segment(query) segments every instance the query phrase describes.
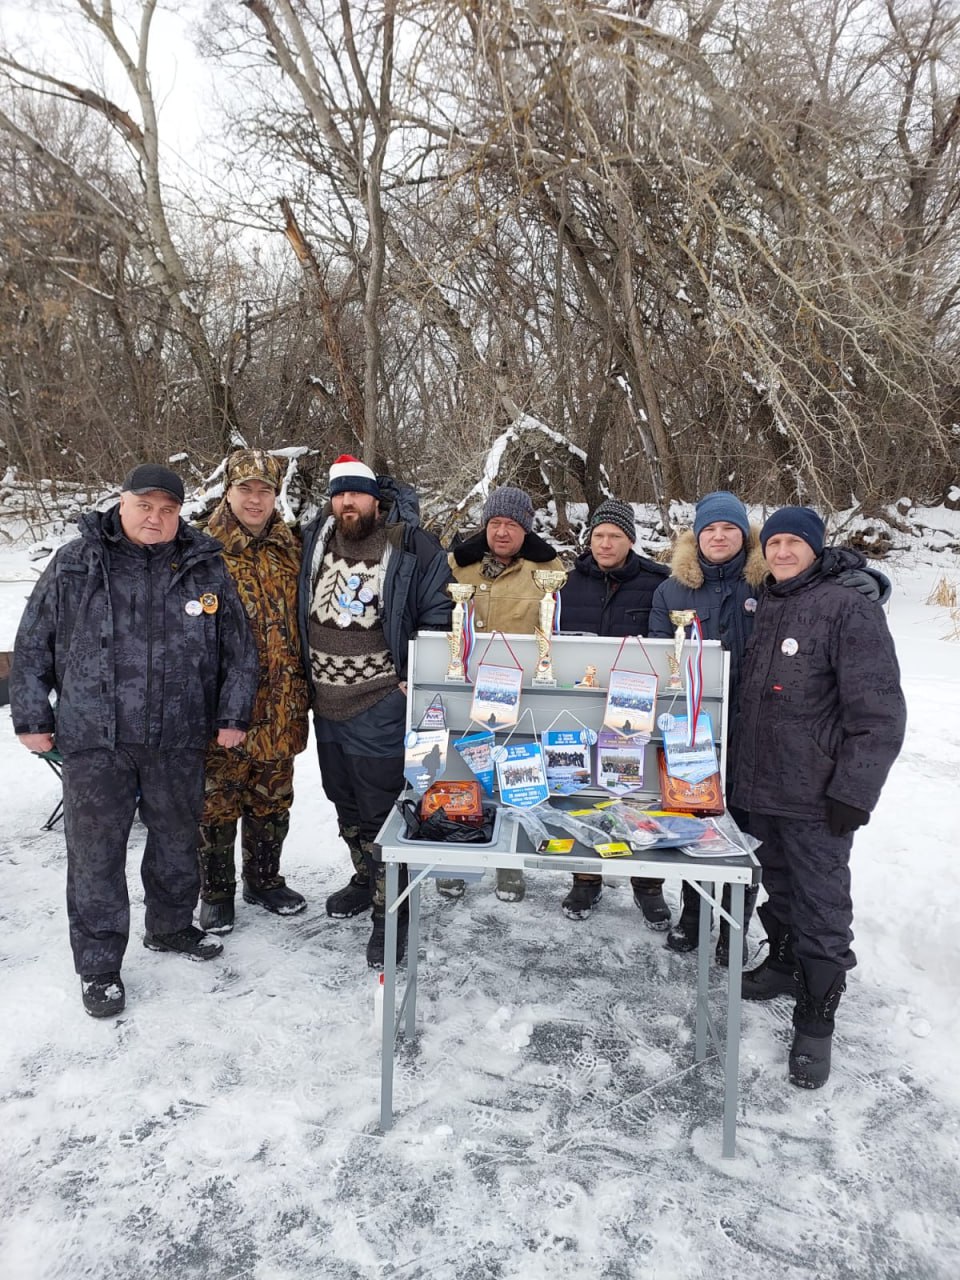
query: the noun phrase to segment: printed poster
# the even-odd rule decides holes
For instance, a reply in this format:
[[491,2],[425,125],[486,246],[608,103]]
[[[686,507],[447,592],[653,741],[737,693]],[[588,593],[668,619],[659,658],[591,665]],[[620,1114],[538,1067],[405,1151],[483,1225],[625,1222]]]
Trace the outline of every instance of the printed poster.
[[688,746],[689,724],[687,716],[672,717],[671,722],[663,731],[663,742],[668,772],[671,776],[690,783],[699,783],[717,773],[719,768],[713,734],[711,716],[702,712],[697,719],[695,742]]
[[494,792],[495,769],[492,757],[492,751],[495,739],[492,732],[486,730],[468,735],[454,741],[454,747],[479,782],[487,795],[492,796]]
[[627,737],[609,729],[601,729],[597,744],[597,784],[614,795],[623,795],[642,789],[644,776],[644,758],[647,739]]
[[509,743],[497,749],[496,769],[501,799],[504,804],[522,808],[532,807],[545,802],[548,797],[548,790],[543,753],[539,741],[521,744]]
[[494,731],[517,724],[523,672],[521,668],[513,666],[505,667],[481,663],[476,672],[473,698],[470,715],[471,720]]
[[603,724],[623,736],[642,736],[649,739],[654,729],[657,692],[657,678],[654,674],[614,669],[609,674],[607,699]]
[[592,782],[591,753],[588,733],[584,730],[569,730],[565,731],[547,731],[541,736],[549,789],[552,794],[569,795],[590,786]]
[[419,729],[408,732],[405,739],[404,776],[416,792],[422,794],[445,770],[448,745],[449,731],[445,729]]

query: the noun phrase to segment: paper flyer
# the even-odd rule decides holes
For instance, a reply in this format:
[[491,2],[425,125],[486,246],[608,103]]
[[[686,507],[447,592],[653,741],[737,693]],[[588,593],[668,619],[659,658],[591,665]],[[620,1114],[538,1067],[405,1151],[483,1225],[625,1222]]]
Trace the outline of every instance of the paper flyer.
[[513,807],[528,808],[545,802],[549,796],[542,750],[539,741],[521,744],[509,743],[498,749],[496,764],[498,783],[502,802]]
[[476,672],[470,718],[476,723],[494,730],[517,724],[521,687],[523,673],[519,667],[505,667],[480,663]]

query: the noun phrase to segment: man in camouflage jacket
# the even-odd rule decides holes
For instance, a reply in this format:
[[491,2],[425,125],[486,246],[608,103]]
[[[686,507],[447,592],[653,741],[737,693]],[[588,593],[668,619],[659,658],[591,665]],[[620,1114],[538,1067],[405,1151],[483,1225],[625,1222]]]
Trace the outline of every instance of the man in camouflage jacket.
[[200,828],[201,928],[220,935],[233,930],[236,886],[235,841],[240,822],[244,900],[281,917],[298,913],[307,906],[304,897],[287,886],[279,868],[293,797],[294,757],[305,748],[308,732],[308,692],[302,664],[297,618],[297,585],[300,563],[300,540],[276,512],[276,497],[283,480],[282,462],[261,450],[240,449],[227,460],[225,496],[208,521],[208,532],[222,544],[224,559],[252,628],[258,650],[260,678],[250,727],[243,745],[231,751],[212,743],[207,753],[204,809]]
[[126,476],[119,504],[105,512],[88,512],[79,521],[81,536],[59,549],[31,594],[16,637],[10,692],[14,729],[28,750],[61,752],[67,863],[67,907],[71,944],[87,1013],[99,1017],[120,1013],[126,1000],[119,972],[129,936],[129,905],[125,869],[127,841],[136,810],[148,830],[141,871],[145,894],[145,946],[203,961],[221,953],[223,947],[191,924],[200,884],[196,857],[197,825],[202,805],[204,756],[212,736],[225,748],[238,746],[248,728],[257,678],[256,651],[245,616],[215,541],[179,519],[184,493],[181,479],[167,468],[145,463]]

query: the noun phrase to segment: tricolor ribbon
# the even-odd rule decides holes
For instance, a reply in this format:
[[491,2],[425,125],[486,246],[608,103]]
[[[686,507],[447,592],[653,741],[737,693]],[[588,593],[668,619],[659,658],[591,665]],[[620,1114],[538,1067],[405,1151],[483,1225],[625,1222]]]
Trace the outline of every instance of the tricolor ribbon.
[[469,661],[474,647],[476,634],[475,627],[475,607],[472,599],[466,603],[461,645],[464,673],[468,670]]
[[559,590],[553,593],[553,597],[555,602],[555,608],[553,626],[553,633],[557,635],[560,631],[561,603],[561,596]]
[[703,636],[699,618],[695,616],[691,624],[690,639],[696,643],[694,653],[687,659],[685,691],[688,732],[687,746],[691,748],[695,744],[697,724],[702,704],[703,682],[702,657],[703,647]]

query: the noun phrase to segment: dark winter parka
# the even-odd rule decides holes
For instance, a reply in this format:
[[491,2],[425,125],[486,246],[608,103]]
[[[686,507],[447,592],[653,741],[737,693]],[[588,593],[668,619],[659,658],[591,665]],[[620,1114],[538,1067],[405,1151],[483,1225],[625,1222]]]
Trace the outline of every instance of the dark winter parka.
[[300,545],[298,536],[275,514],[261,533],[253,536],[235,516],[225,497],[210,517],[207,529],[223,546],[223,556],[244,607],[257,646],[260,678],[249,730],[243,744],[243,754],[261,762],[290,758],[305,749],[308,736],[308,697],[302,662],[297,617],[297,588],[300,566]]
[[767,572],[757,529],[752,527],[749,539],[739,553],[722,565],[711,564],[700,556],[696,537],[692,529],[683,530],[677,537],[671,558],[669,579],[657,588],[651,609],[649,635],[656,638],[671,638],[676,630],[669,618],[669,612],[693,609],[699,618],[705,639],[718,640],[730,654],[731,670],[731,704],[738,684],[743,655],[752,630],[759,591]]
[[647,636],[651,606],[655,592],[671,572],[667,566],[641,556],[631,550],[621,568],[604,571],[589,550],[577,558],[572,571],[560,593],[561,606],[559,624],[561,632],[587,632],[602,636]]
[[[439,541],[420,527],[418,499],[413,489],[387,476],[377,476],[381,511],[385,512],[387,547],[381,607],[381,618],[386,643],[400,680],[406,680],[409,640],[420,630],[450,630],[453,601],[444,588],[453,578]],[[328,509],[305,527],[303,535],[303,551],[298,594],[298,616],[304,665],[312,703],[315,698],[309,659],[309,614],[314,582],[334,526],[334,519]]]
[[894,646],[880,605],[837,581],[858,553],[828,547],[805,573],[779,584],[769,578],[761,592],[752,635],[747,647],[739,691],[738,728],[733,771],[733,803],[751,812],[804,819],[825,819],[827,796],[871,812],[904,738],[905,708]]
[[[164,750],[205,749],[218,728],[248,728],[258,677],[256,648],[245,615],[222,558],[219,543],[180,520],[175,540],[152,547],[137,546],[123,535],[117,506],[104,513],[88,512],[78,520],[81,536],[60,548],[34,588],[18,629],[10,687],[15,733],[55,732],[57,747],[64,753],[134,743]],[[217,601],[214,612],[199,610],[200,597],[207,593]],[[56,720],[48,695],[57,692]],[[199,606],[196,613],[185,608],[191,600]]]

